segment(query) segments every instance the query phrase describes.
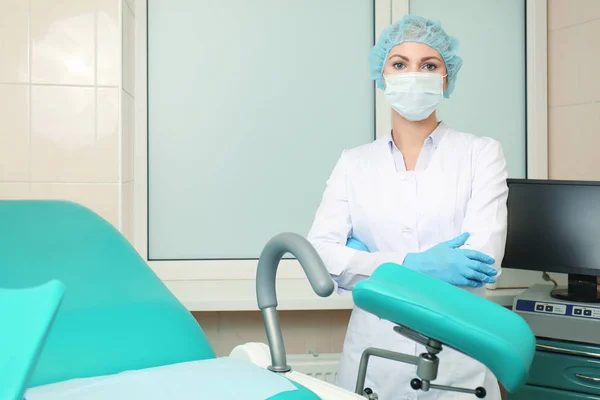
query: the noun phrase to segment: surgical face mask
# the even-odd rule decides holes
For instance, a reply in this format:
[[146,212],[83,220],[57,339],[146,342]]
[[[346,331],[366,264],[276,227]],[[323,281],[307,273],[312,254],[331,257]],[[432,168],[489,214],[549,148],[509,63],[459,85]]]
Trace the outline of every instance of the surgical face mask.
[[431,115],[433,111],[437,108],[443,97],[443,92],[444,76],[436,73],[422,72],[407,72],[403,73],[389,74],[384,75],[385,85],[385,97],[392,107],[392,108],[409,121],[420,121],[425,119]]

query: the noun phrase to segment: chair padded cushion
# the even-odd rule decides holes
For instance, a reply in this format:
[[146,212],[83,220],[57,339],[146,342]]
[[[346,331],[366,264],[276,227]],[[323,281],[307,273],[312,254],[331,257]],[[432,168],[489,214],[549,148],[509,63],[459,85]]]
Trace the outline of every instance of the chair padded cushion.
[[356,306],[381,318],[406,327],[451,347],[477,360],[488,367],[508,391],[514,392],[525,384],[535,351],[535,337],[524,319],[508,309],[470,292],[393,263],[387,263],[378,267],[369,279],[358,283],[353,290],[353,298]]
[[8,289],[0,288],[0,314],[1,318],[0,339],[0,399],[4,400],[17,399],[22,399],[32,373],[51,327],[64,294],[64,285],[57,281],[51,281],[40,286],[20,289]]
[[169,399],[186,400],[206,399],[287,400],[316,400],[320,398],[304,387],[290,381],[283,376],[260,367],[248,361],[229,357],[181,363],[159,367],[124,372],[112,375],[70,380],[32,388],[25,393],[28,400],[77,400],[81,399],[92,400],[165,400]]
[[0,201],[0,284],[8,289],[36,286],[53,279],[60,280],[66,288],[64,298],[30,381],[31,387],[72,379],[114,374],[122,371],[148,368],[215,357],[214,351],[194,317],[169,290],[122,234],[107,221],[88,208],[70,202],[41,200],[37,201]]

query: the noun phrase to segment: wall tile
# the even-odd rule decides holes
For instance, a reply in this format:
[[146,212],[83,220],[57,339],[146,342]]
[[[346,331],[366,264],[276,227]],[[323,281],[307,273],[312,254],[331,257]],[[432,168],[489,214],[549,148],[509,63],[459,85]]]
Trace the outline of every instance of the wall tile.
[[98,0],[97,19],[97,84],[103,86],[118,86],[120,81],[120,55],[119,53],[121,41],[119,29],[118,10],[119,4],[119,0]]
[[126,238],[133,244],[133,227],[134,199],[133,194],[134,196],[134,183],[132,182],[122,183],[121,189],[122,191],[121,208],[122,218],[121,216],[122,224],[121,231]]
[[123,71],[123,87],[130,95],[135,96],[134,89],[134,77],[135,61],[134,57],[135,43],[135,20],[131,11],[124,0],[123,3],[123,35],[122,42],[123,40],[122,57],[123,63],[122,67]]
[[[279,314],[287,354],[308,354],[311,350],[319,353],[340,352],[350,314],[350,310],[321,311],[282,311]],[[193,312],[194,316],[203,329],[218,356],[227,356],[235,346],[249,342],[258,342],[267,343],[263,320],[260,312]],[[339,332],[337,340],[334,342],[331,334],[332,326]],[[332,343],[337,343],[333,349]]]
[[582,131],[581,127],[582,111],[583,109],[581,105],[574,106],[554,107],[549,110],[549,155],[549,175],[550,179],[576,179],[580,173],[578,165],[579,153],[583,147],[590,147],[591,145],[581,146]]
[[33,86],[32,91],[32,181],[44,182],[118,182],[118,88],[97,89],[98,128],[96,132],[96,92],[95,88]]
[[[581,28],[581,38],[580,53],[577,59],[579,64],[579,86],[580,90],[578,98],[578,102],[583,103],[583,102],[600,101],[600,80],[596,66],[600,65],[600,19],[584,24]],[[600,1],[597,2],[600,8]]]
[[549,104],[551,107],[555,106],[573,104],[577,102],[579,97],[579,87],[578,70],[581,27],[577,26],[549,33],[548,60],[549,60],[548,69],[548,90]]
[[60,2],[44,0],[31,0],[31,35],[32,57],[31,74],[32,82],[41,83],[83,85],[93,85],[95,81],[95,18],[96,0],[64,0]]
[[73,201],[91,209],[110,222],[114,226],[118,228],[118,184],[74,184],[52,183],[31,183],[31,197],[35,199],[66,200]]
[[573,25],[581,22],[579,0],[549,0],[548,5],[548,30],[551,31]]
[[579,24],[600,18],[600,1],[596,0],[550,0],[548,4],[548,30],[552,31]]
[[95,136],[95,88],[84,88],[60,86],[32,86],[32,132],[37,135],[51,135],[55,132],[60,132],[67,136],[73,136],[77,139],[65,141],[65,146],[76,148],[80,145],[77,141],[83,141],[82,136]]
[[0,182],[0,200],[19,200],[28,199],[31,197],[30,192],[30,183],[6,183]]
[[280,319],[286,351],[292,354],[307,354],[311,352],[323,353],[327,353],[331,352],[331,314],[329,311],[311,310],[309,311],[288,311],[280,313]]
[[119,119],[120,109],[118,88],[97,88],[97,134],[95,147],[90,155],[90,159],[94,160],[95,165],[92,166],[94,173],[90,173],[90,176],[100,182],[118,182],[119,178]]
[[2,0],[0,3],[0,82],[10,82],[14,83],[19,82],[25,83],[29,82],[29,2],[22,0]]
[[[600,137],[599,133],[600,119],[600,103],[591,103],[580,106],[581,118],[580,127],[581,125],[581,133],[577,143],[577,150],[572,153],[573,157],[577,162],[578,173],[573,179],[600,181],[600,159],[598,156],[598,150],[600,147]],[[567,133],[570,131],[566,130],[563,132]]]
[[[194,312],[193,315],[204,332],[214,349],[214,343],[217,343],[219,338],[219,312]],[[225,354],[228,355],[229,353]]]
[[98,137],[101,138],[107,136],[113,136],[118,133],[119,125],[119,88],[98,88],[97,93],[98,121],[97,119],[98,133]]
[[[319,353],[342,352],[342,346],[351,310],[315,311],[283,311],[279,312],[281,326],[287,354],[308,354],[311,350]],[[266,343],[266,336],[262,317],[259,312],[194,312],[193,315],[202,327],[214,348],[218,356],[227,356],[235,346],[249,342],[259,342]]]
[[217,342],[211,342],[218,356],[224,356],[229,355],[232,349],[238,345],[248,342],[258,342],[267,343],[266,335],[261,312],[219,312],[219,336]]
[[30,149],[29,126],[29,85],[5,84],[0,84],[0,181],[13,181],[28,182],[30,178]]
[[581,22],[592,21],[590,20],[600,19],[600,1],[596,0],[577,0],[573,2],[572,0],[564,0],[562,1],[574,3],[572,6],[577,7],[579,15],[579,19]]
[[121,149],[122,153],[122,176],[123,182],[129,182],[134,180],[134,142],[135,130],[134,117],[135,119],[134,110],[134,100],[126,91],[122,91],[122,145]]
[[332,310],[331,331],[331,353],[341,353],[351,313],[351,310]]

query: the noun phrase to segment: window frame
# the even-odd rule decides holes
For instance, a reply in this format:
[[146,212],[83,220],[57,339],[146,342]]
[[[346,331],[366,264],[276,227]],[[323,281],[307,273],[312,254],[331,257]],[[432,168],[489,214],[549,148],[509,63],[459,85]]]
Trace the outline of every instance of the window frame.
[[[156,261],[148,259],[148,177],[147,140],[148,136],[147,65],[147,0],[135,0],[136,25],[135,30],[135,101],[134,106],[135,122],[134,149],[134,208],[133,245],[156,274],[179,299],[192,311],[212,311],[257,310],[255,287],[256,260],[224,260]],[[527,0],[527,75],[536,78],[527,82],[527,176],[531,178],[546,179],[548,171],[548,155],[547,148],[546,19],[547,7],[546,0]],[[282,260],[277,276],[278,308],[285,310],[328,309],[349,309],[353,307],[352,296],[335,294],[322,299],[313,292],[301,268],[295,260]],[[409,0],[375,0],[375,37],[393,21],[397,20],[409,10]],[[381,91],[376,90],[375,101],[375,124],[378,137],[391,129],[392,113]],[[509,299],[504,292],[501,302],[508,303]],[[522,278],[514,278],[510,282],[516,279],[521,284]]]

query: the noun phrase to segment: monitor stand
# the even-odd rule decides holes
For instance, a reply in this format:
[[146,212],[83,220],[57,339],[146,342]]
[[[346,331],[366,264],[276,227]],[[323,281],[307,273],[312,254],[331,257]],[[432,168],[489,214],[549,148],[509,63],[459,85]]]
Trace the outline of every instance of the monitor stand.
[[568,301],[587,303],[600,303],[600,296],[599,287],[596,276],[569,274],[568,277],[568,288],[562,289],[555,289],[551,291],[551,296],[557,299]]

